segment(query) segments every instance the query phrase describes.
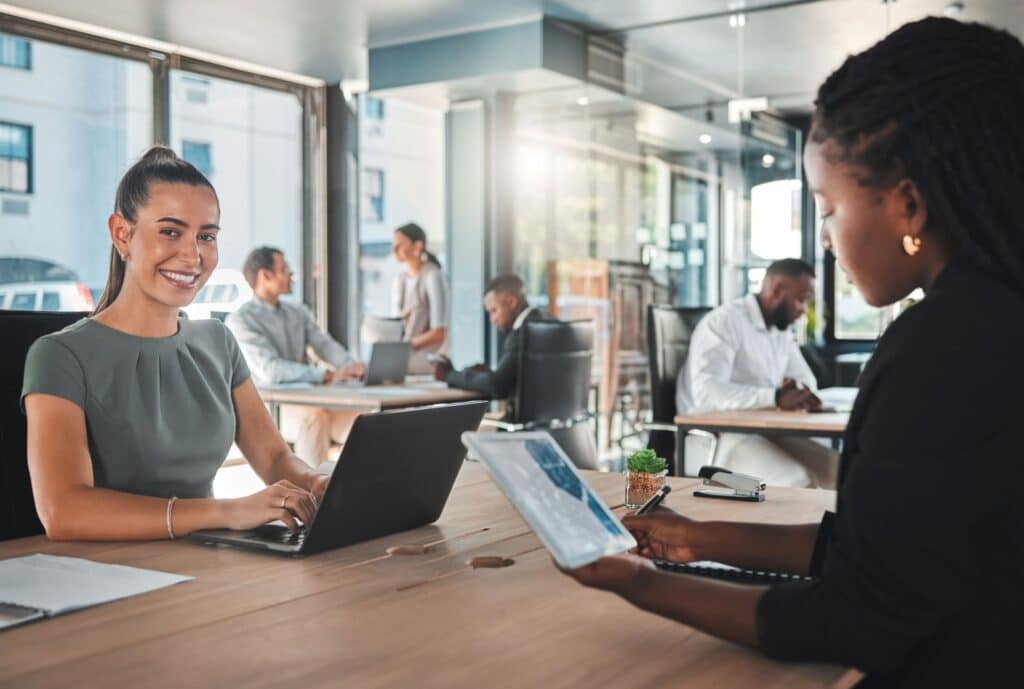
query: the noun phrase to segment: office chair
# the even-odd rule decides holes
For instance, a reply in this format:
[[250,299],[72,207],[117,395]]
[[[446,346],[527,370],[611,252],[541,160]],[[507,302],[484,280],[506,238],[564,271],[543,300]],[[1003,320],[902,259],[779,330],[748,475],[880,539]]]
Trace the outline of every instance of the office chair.
[[46,334],[57,331],[89,315],[88,313],[65,312],[0,311],[0,329],[5,335],[0,341],[0,425],[0,450],[3,454],[0,465],[0,541],[39,534],[44,531],[36,513],[27,465],[26,434],[26,419],[21,409],[20,398],[27,352],[36,339]]
[[514,394],[511,419],[504,422],[485,422],[505,431],[547,430],[577,466],[586,469],[596,469],[598,465],[597,449],[591,426],[592,416],[588,404],[593,348],[594,326],[592,321],[565,321],[536,319],[523,322],[518,357],[518,379]]
[[[653,304],[647,306],[647,349],[651,387],[652,423],[644,425],[649,432],[648,447],[667,460],[671,474],[681,476],[686,467],[677,466],[675,417],[676,413],[676,389],[678,376],[687,359],[691,337],[698,323],[711,309],[704,307],[695,308]],[[693,429],[690,433],[707,437],[711,440],[710,463],[713,463],[717,445],[717,435]]]

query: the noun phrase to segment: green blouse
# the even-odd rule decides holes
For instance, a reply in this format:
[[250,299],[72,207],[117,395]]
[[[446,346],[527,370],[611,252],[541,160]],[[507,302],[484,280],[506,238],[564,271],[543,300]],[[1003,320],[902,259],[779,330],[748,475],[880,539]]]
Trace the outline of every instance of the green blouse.
[[213,477],[225,459],[237,431],[232,391],[249,378],[249,371],[233,335],[217,320],[180,320],[178,333],[168,338],[135,337],[86,317],[57,333],[44,336],[34,343],[27,354],[22,397],[39,392],[67,399],[84,409],[95,486],[143,495],[162,497],[211,497]]

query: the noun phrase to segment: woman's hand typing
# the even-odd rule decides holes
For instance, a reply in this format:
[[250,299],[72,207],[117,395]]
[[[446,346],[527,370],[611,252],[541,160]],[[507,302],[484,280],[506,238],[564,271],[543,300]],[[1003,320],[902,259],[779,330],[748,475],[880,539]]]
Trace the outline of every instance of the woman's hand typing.
[[299,528],[298,520],[307,525],[311,522],[316,511],[318,502],[310,491],[304,489],[286,480],[281,480],[252,495],[230,501],[229,518],[228,527],[234,529],[251,529],[276,520],[282,521],[293,531]]

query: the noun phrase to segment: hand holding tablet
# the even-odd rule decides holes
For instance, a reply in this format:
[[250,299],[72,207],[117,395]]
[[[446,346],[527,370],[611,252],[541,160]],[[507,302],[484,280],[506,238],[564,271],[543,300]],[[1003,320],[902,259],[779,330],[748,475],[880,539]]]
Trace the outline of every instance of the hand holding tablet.
[[574,569],[591,563],[604,556],[624,553],[636,546],[636,540],[592,490],[562,450],[546,432],[493,433],[467,433],[462,436],[463,442],[489,471],[495,482],[548,549],[559,566],[565,569]]

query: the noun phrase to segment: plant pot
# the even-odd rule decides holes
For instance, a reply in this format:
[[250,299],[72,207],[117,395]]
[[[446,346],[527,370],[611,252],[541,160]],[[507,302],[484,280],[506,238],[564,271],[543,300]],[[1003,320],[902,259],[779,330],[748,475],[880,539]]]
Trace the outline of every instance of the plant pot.
[[625,506],[630,509],[638,509],[658,491],[664,485],[667,469],[658,473],[634,472],[627,470],[625,486]]

